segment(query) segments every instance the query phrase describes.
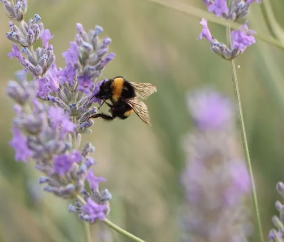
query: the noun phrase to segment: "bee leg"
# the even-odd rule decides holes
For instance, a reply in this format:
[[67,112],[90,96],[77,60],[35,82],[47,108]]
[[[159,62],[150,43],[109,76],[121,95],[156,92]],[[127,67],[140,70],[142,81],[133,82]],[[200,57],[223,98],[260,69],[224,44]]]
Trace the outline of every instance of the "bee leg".
[[113,106],[113,105],[106,102],[105,102],[108,106],[112,108]]
[[103,101],[99,107],[98,108],[99,111],[101,107],[105,102],[105,100],[103,100]]
[[114,119],[115,118],[109,115],[107,115],[103,113],[97,113],[99,114],[95,114],[89,117],[89,119],[92,118],[96,118],[100,117],[106,120],[109,120],[110,121]]

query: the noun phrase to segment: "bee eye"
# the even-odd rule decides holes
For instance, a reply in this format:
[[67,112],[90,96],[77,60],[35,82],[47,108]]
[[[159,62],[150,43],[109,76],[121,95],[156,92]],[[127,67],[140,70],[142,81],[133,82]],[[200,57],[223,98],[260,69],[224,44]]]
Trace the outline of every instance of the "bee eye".
[[123,90],[128,91],[128,89],[125,85],[123,88]]

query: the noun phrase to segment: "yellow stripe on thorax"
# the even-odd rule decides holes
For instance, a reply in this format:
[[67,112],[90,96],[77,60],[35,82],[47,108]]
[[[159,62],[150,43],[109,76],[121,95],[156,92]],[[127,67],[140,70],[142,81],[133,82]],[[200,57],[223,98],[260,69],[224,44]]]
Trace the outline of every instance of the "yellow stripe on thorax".
[[117,102],[121,95],[123,87],[124,82],[124,78],[118,77],[116,78],[115,78],[112,84],[112,100],[115,102]]

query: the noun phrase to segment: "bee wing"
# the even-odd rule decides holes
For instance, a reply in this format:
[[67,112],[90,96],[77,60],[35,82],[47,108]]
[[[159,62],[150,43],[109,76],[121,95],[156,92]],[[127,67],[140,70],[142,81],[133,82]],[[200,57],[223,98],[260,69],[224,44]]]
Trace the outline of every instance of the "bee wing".
[[135,98],[131,98],[133,99],[129,99],[125,100],[127,104],[131,106],[134,111],[142,121],[151,126],[150,119],[147,107],[145,103]]
[[156,86],[150,83],[142,83],[130,82],[132,86],[133,86],[135,90],[136,96],[140,97],[144,99],[148,97],[152,94],[157,91],[157,90]]

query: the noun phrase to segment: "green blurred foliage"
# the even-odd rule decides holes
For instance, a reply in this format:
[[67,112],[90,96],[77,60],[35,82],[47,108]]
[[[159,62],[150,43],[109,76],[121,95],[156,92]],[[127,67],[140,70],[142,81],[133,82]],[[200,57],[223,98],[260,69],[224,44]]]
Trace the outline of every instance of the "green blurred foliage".
[[[191,122],[185,102],[185,94],[189,90],[211,86],[233,98],[231,79],[230,64],[210,52],[209,45],[205,40],[197,41],[196,39],[201,30],[199,19],[165,8],[146,0],[101,0],[93,1],[43,0],[39,1],[29,0],[27,19],[37,13],[41,15],[44,24],[55,36],[52,42],[59,66],[64,66],[64,61],[60,54],[67,49],[76,32],[75,24],[80,21],[86,30],[98,24],[104,28],[103,36],[109,36],[112,40],[110,51],[116,53],[116,57],[105,70],[103,77],[122,75],[129,80],[137,82],[150,82],[157,85],[158,92],[146,101],[153,125],[149,128],[134,115],[126,120],[116,120],[110,123],[97,119],[93,128],[93,134],[85,137],[83,141],[90,141],[97,147],[94,156],[97,162],[95,173],[106,178],[107,182],[101,187],[107,187],[112,193],[110,220],[147,241],[178,241],[179,235],[178,216],[183,199],[183,190],[180,184],[180,174],[183,169],[185,161],[181,143],[186,133],[191,131]],[[13,73],[20,67],[16,60],[9,60],[7,54],[11,48],[11,44],[5,37],[5,32],[9,31],[7,18],[2,7],[0,11],[0,68],[1,72],[0,107],[1,114],[0,167],[0,241],[47,241],[85,241],[84,228],[75,214],[69,214],[67,210],[68,202],[42,192],[37,183],[38,172],[33,171],[33,164],[16,163],[13,158],[14,154],[8,143],[11,138],[10,130],[13,117],[13,104],[6,96],[5,91],[8,79],[13,79]],[[283,178],[283,87],[284,67],[283,50],[258,40],[256,44],[249,48],[236,61],[246,125],[260,207],[264,233],[266,237],[271,226],[271,216],[275,214],[274,203],[278,196],[275,190],[275,184]],[[252,4],[249,18],[250,28],[264,35],[271,35],[259,4]],[[100,237],[109,233],[113,234],[113,241],[130,241],[105,227],[102,231],[103,224],[92,225],[92,241],[102,241]],[[272,6],[277,21],[283,27],[284,11],[284,1],[273,1]],[[213,35],[221,41],[225,41],[226,36],[224,27],[208,23]],[[188,0],[187,3],[202,9],[206,9],[201,1]],[[95,233],[99,230],[104,232]]]

